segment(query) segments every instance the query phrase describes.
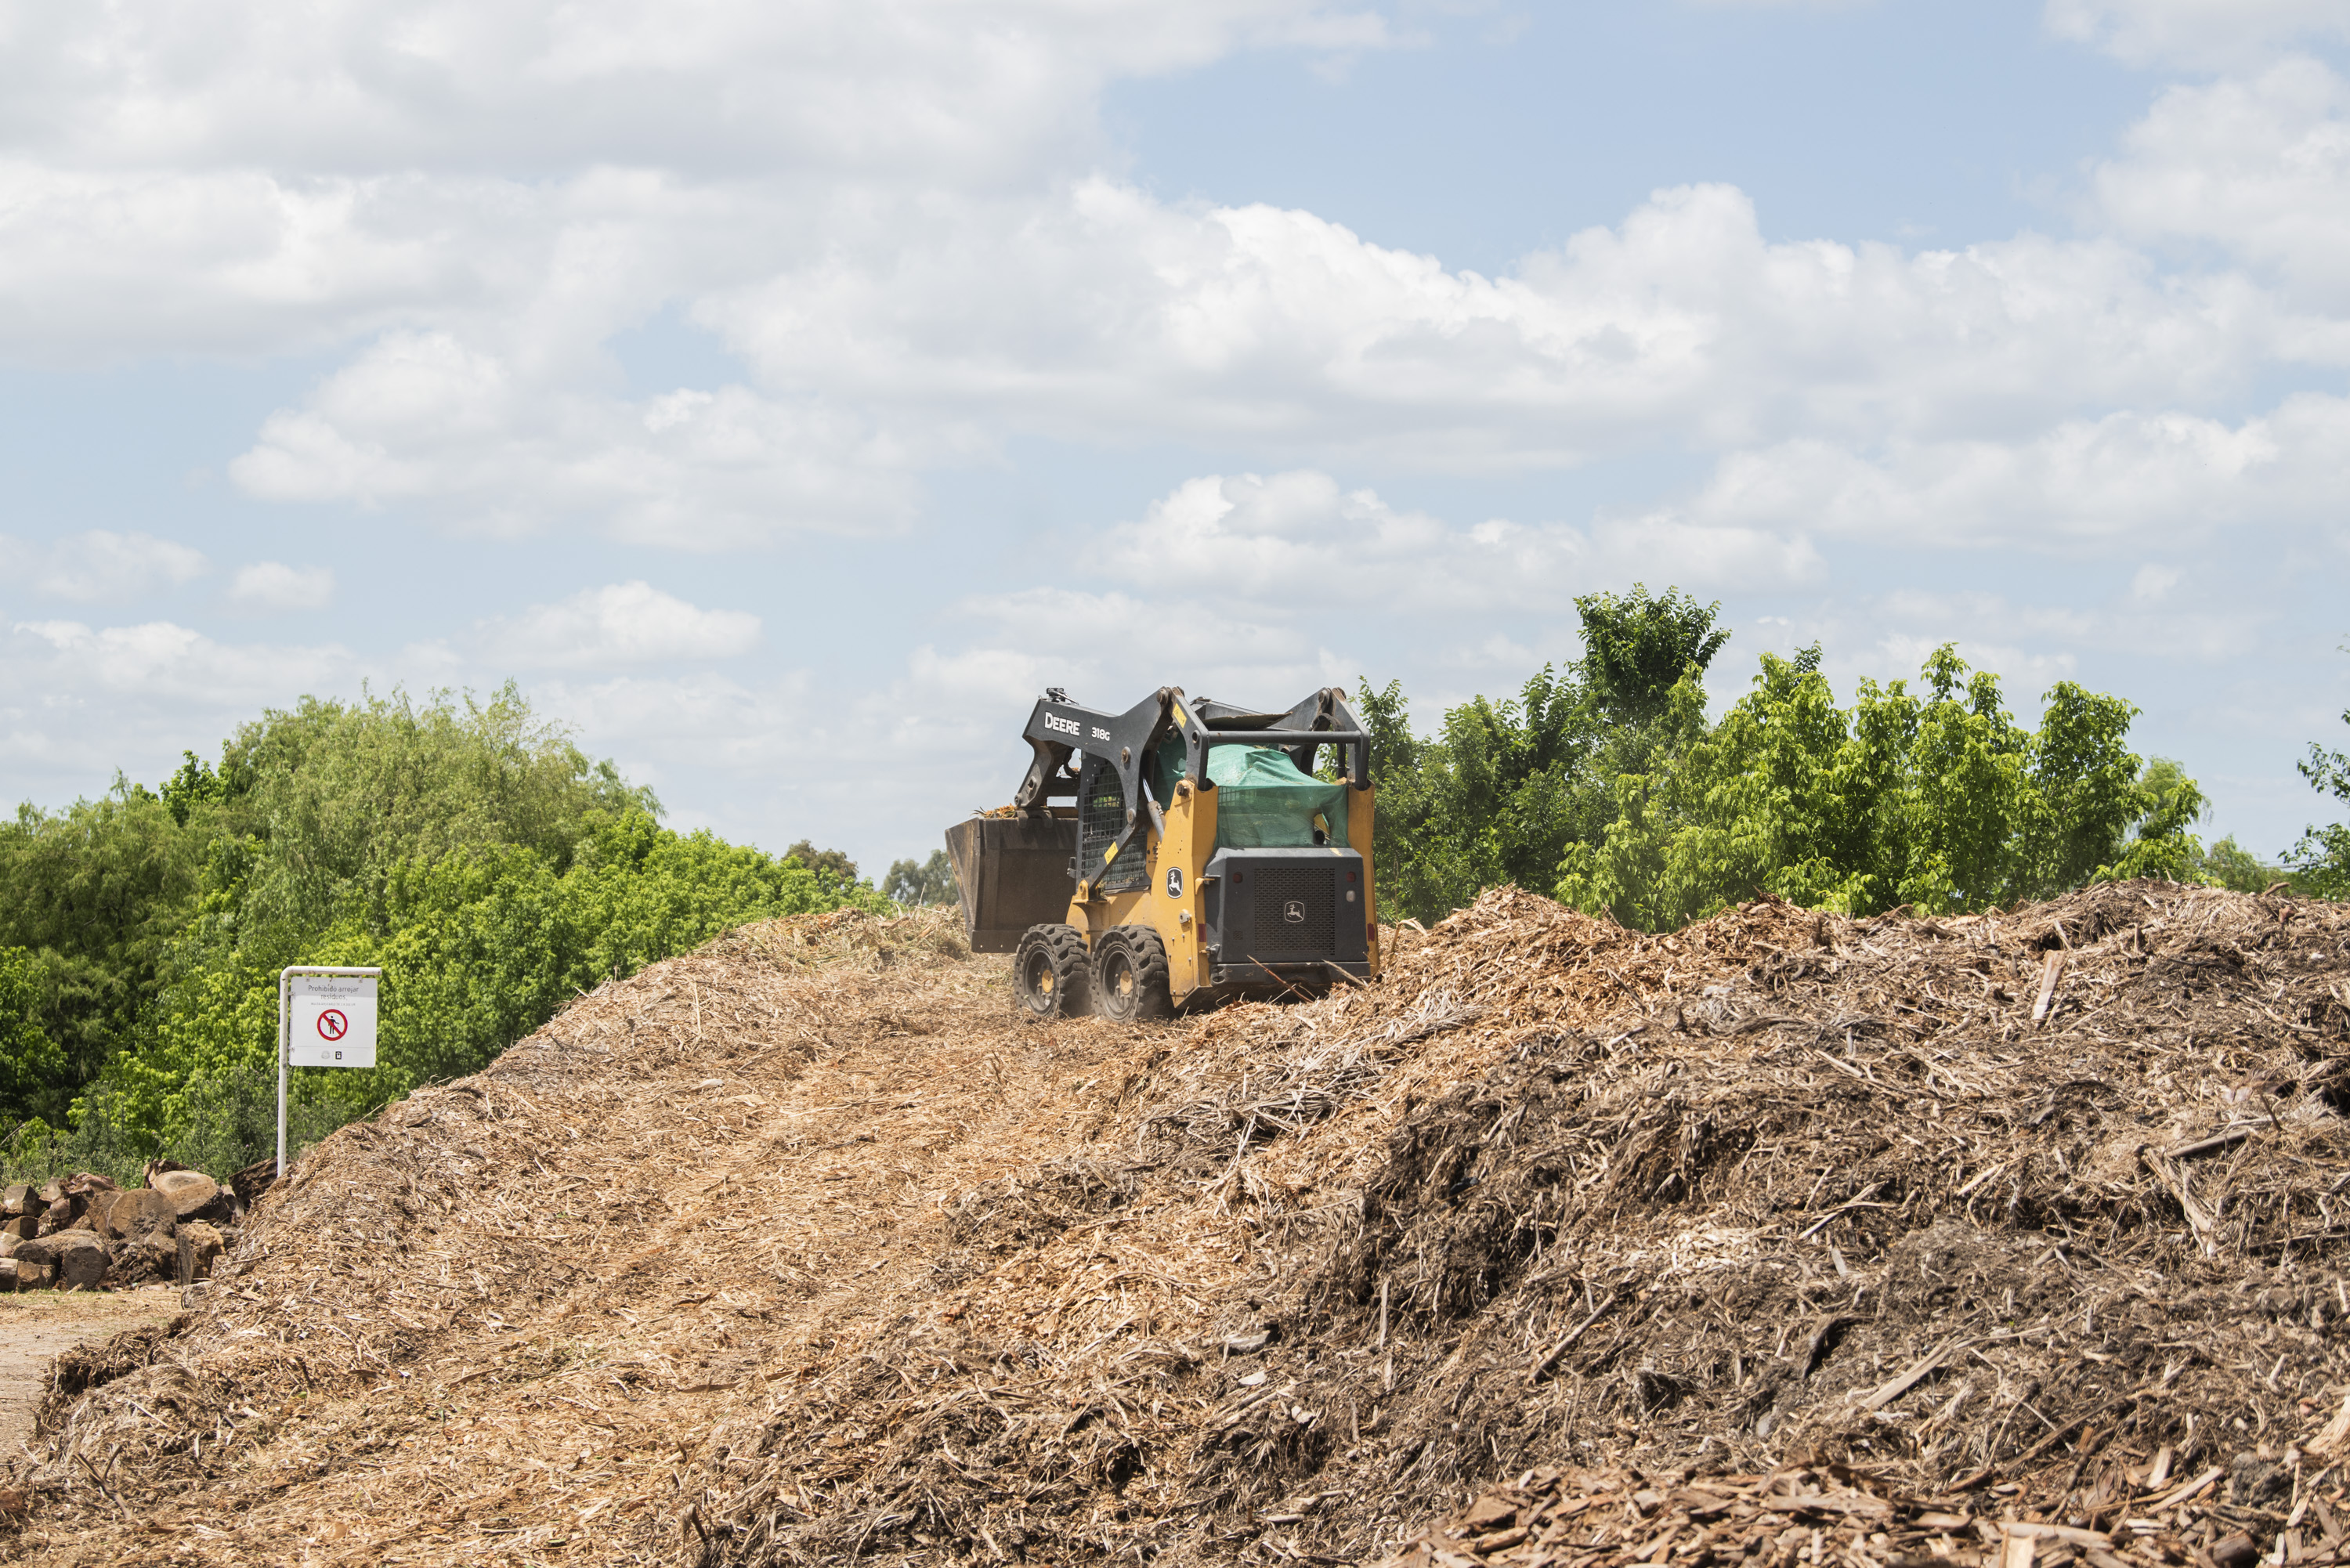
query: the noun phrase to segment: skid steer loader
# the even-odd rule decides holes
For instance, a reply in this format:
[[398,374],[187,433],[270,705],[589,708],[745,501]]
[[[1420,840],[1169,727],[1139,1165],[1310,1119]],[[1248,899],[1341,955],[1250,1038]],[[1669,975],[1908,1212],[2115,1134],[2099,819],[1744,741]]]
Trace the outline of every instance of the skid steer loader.
[[[973,951],[1013,953],[1018,1004],[1037,1019],[1096,1012],[1123,1022],[1235,997],[1312,996],[1374,978],[1380,965],[1371,877],[1373,807],[1368,735],[1336,688],[1324,689],[1282,714],[1243,710],[1165,687],[1121,715],[1089,710],[1055,689],[1035,703],[1024,733],[1034,758],[1011,804],[955,825],[945,835]],[[1315,776],[1321,748],[1332,747],[1346,774],[1336,784]]]

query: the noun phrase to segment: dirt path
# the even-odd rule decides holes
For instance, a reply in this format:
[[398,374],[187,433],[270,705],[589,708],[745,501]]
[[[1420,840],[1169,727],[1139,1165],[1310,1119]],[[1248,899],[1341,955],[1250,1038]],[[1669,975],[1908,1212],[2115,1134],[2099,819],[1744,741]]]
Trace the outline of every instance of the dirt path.
[[54,1358],[66,1349],[131,1328],[169,1320],[180,1308],[180,1289],[172,1285],[157,1285],[125,1291],[98,1293],[42,1291],[0,1295],[0,1453],[19,1454],[32,1432],[32,1420]]

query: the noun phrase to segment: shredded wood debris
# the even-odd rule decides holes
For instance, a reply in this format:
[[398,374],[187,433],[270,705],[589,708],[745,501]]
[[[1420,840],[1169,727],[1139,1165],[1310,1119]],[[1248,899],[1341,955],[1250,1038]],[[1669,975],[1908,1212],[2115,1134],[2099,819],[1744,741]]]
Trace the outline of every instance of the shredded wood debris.
[[2126,1470],[2116,1519],[2100,1529],[2085,1518],[2056,1523],[2020,1511],[2012,1499],[2022,1489],[2010,1482],[1972,1499],[1909,1496],[1871,1472],[1835,1464],[1757,1474],[1539,1468],[1482,1493],[1456,1517],[1410,1541],[1384,1568],[1462,1568],[1488,1564],[1624,1568],[1641,1563],[1752,1563],[1759,1568],[1831,1563],[2045,1568],[2192,1563],[2240,1568],[2260,1560],[2259,1533],[2274,1531],[2285,1563],[2337,1563],[2350,1543],[2336,1511],[2343,1497],[2309,1492],[2280,1532],[2266,1511],[2209,1500],[2224,1473],[2216,1468],[2173,1487],[2164,1484],[2163,1452],[2153,1464]]
[[1503,888],[1428,933],[1386,932],[1398,960],[1379,984],[1304,1004],[1241,1006],[1164,1025],[1017,1022],[1002,960],[972,959],[942,919],[836,915],[759,925],[595,992],[473,1078],[422,1093],[326,1141],[255,1207],[237,1247],[169,1334],[78,1365],[0,1492],[0,1544],[33,1562],[785,1563],[1110,1561],[1891,1563],[2298,1563],[2336,1552],[2350,1435],[2345,1060],[2350,1060],[2350,909],[2137,882],[1989,918],[1850,920],[1763,901],[1667,937],[1636,934]]

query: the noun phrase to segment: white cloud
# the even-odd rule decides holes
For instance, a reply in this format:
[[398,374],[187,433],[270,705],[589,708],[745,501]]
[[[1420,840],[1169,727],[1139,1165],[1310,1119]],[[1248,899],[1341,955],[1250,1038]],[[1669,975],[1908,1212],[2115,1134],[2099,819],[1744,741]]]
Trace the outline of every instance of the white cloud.
[[114,692],[182,699],[202,696],[209,705],[224,701],[282,701],[290,684],[342,669],[346,659],[339,649],[290,649],[281,646],[238,646],[221,643],[200,632],[168,621],[96,628],[81,622],[52,620],[16,623],[12,629],[20,644],[28,639],[47,646],[49,669],[68,675],[67,689],[100,689]]
[[[680,548],[731,550],[805,534],[891,535],[920,519],[929,474],[1016,451],[1019,437],[1200,447],[1215,454],[1048,590],[970,597],[886,688],[813,706],[795,684],[655,669],[743,658],[760,622],[630,582],[529,607],[400,654],[401,669],[458,682],[491,665],[556,672],[543,699],[657,779],[683,753],[772,772],[861,821],[1018,747],[1004,715],[1048,683],[1120,701],[1169,680],[1274,701],[1358,670],[1347,611],[1298,610],[1299,585],[1393,622],[1380,655],[1409,669],[1496,670],[1558,654],[1577,592],[1639,577],[1722,594],[1815,587],[1840,543],[2095,556],[2115,603],[2068,622],[1957,596],[1879,608],[1851,637],[1963,635],[2040,680],[2084,644],[2238,647],[2184,586],[2224,530],[2338,534],[2350,403],[2313,394],[2246,416],[2239,403],[2275,365],[2350,367],[2350,90],[2291,44],[2343,36],[2344,7],[2274,0],[2054,0],[2047,26],[2131,58],[2245,73],[2167,92],[2090,180],[2080,239],[2025,234],[1949,250],[1771,239],[1746,194],[1719,183],[1678,187],[1490,275],[1382,244],[1308,211],[1162,200],[1127,179],[1096,118],[1104,84],[1269,46],[1342,56],[1399,42],[1377,17],[1313,0],[831,0],[764,8],[700,0],[661,9],[374,0],[288,13],[247,0],[199,0],[164,16],[66,6],[8,13],[0,58],[0,357],[13,362],[303,352],[333,368],[265,421],[231,472],[249,497],[383,509],[504,534],[577,529]],[[85,744],[109,764],[125,744],[358,675],[342,649],[232,646],[166,621],[116,628],[29,618],[9,633],[0,691],[15,757]],[[1546,469],[1660,450],[1716,467],[1689,492],[1534,519],[1434,515],[1385,500],[1361,475]],[[186,547],[121,534],[9,556],[10,580],[53,597],[118,599],[189,581],[204,563]],[[743,369],[725,383],[632,389],[608,344],[656,317],[708,330]],[[229,603],[285,607],[333,587],[260,562],[237,574]],[[796,754],[896,760],[877,770],[789,771]]]
[[[916,513],[922,472],[983,458],[1017,433],[1097,442],[1184,438],[1253,451],[1461,471],[1566,465],[1668,441],[1733,446],[1803,434],[1844,441],[2008,436],[2088,404],[2195,403],[2238,387],[2265,356],[2350,364],[2350,327],[2287,314],[2251,282],[2228,275],[2164,278],[2124,245],[2026,237],[1951,252],[1763,241],[1748,198],[1720,185],[1663,191],[1614,228],[1593,229],[1494,279],[1377,245],[1306,212],[1169,205],[1113,182],[1090,178],[1035,197],[873,197],[827,211],[821,260],[764,241],[785,219],[737,192],[705,213],[704,245],[679,244],[650,203],[546,236],[545,253],[489,292],[511,307],[484,313],[470,293],[440,310],[441,327],[386,332],[297,408],[273,414],[231,474],[249,494],[418,506],[450,522],[508,532],[583,524],[629,540],[717,549],[805,532],[887,533]],[[612,396],[598,344],[664,294],[683,289],[692,316],[751,367],[755,386],[686,389],[636,401]],[[775,257],[760,279],[721,279],[684,259],[714,254]]]
[[761,682],[747,682],[717,671],[699,670],[671,676],[619,675],[598,680],[545,680],[530,687],[534,704],[577,725],[582,743],[599,753],[612,752],[626,776],[660,786],[681,774],[681,760],[690,758],[691,769],[759,770],[770,779],[786,772],[823,730],[823,714],[810,707],[806,677],[791,671]]
[[0,561],[5,561],[11,576],[42,596],[78,602],[125,602],[192,581],[207,570],[205,556],[192,547],[145,534],[93,530],[39,545],[0,536]]
[[[2054,604],[1991,592],[1902,589],[1874,597],[1864,612],[1876,628],[1880,659],[1892,674],[1914,673],[1935,647],[1955,641],[1970,665],[2002,676],[2005,691],[2019,712],[2032,707],[2053,680],[2078,679],[2084,656],[2118,653],[2138,659],[2222,660],[2242,657],[2258,643],[2264,618],[2259,607],[2197,604],[2149,605],[2126,594],[2103,604],[2086,598]],[[2150,694],[2141,689],[2118,694],[2143,702]]]
[[2093,45],[2135,65],[2163,65],[2196,71],[2242,64],[2296,39],[2350,37],[2350,10],[2338,0],[2049,0],[2043,15],[2047,28],[2056,36]]
[[442,334],[397,334],[381,338],[359,361],[327,379],[304,409],[271,415],[255,446],[234,461],[230,474],[249,494],[282,501],[345,500],[374,506],[411,501],[452,522],[506,535],[587,518],[621,539],[701,550],[725,548],[795,533],[895,530],[910,517],[919,493],[906,448],[816,397],[768,398],[740,387],[678,390],[633,405],[533,380],[508,362]]
[[[1819,564],[1806,541],[1758,529],[1706,527],[1670,514],[1601,522],[1588,529],[1492,521],[1463,525],[1389,506],[1371,489],[1348,489],[1317,470],[1269,474],[1203,475],[1183,483],[1076,561],[1071,584],[966,597],[955,608],[972,634],[963,646],[922,645],[885,705],[898,753],[926,766],[995,756],[1028,703],[1049,685],[1064,687],[1083,701],[1120,711],[1162,683],[1246,703],[1287,703],[1326,684],[1348,688],[1402,660],[1457,670],[1508,670],[1519,678],[1545,659],[1575,656],[1573,595],[1640,576],[1697,588],[1787,583],[1814,576]],[[1394,632],[1377,662],[1331,639],[1365,636],[1364,606]],[[1469,692],[1416,690],[1429,717]],[[1528,628],[1543,632],[1541,645],[1522,640]]]
[[1661,191],[1616,227],[1591,229],[1495,280],[1373,244],[1308,212],[1170,206],[1096,179],[1074,185],[1060,205],[950,204],[924,210],[934,233],[920,243],[848,235],[827,264],[704,299],[696,311],[774,387],[821,386],[842,397],[952,409],[996,425],[1097,440],[1177,431],[1203,439],[1457,468],[1565,463],[1666,438],[1742,441],[1803,427],[1862,436],[2006,428],[2079,403],[2200,395],[2231,385],[2290,326],[2308,353],[2350,355],[2350,336],[2282,321],[2256,288],[2232,278],[2163,279],[2125,246],[2034,238],[1913,255],[1890,246],[1765,243],[1747,196],[1723,185]]
[[249,612],[304,611],[323,608],[332,603],[336,585],[334,570],[324,566],[297,567],[276,562],[255,562],[238,568],[228,593],[232,605]]
[[1604,521],[1594,529],[1596,577],[1601,582],[1619,583],[1630,579],[1713,591],[1733,588],[1749,591],[1792,587],[1822,580],[1825,565],[1799,520],[1792,520],[1786,532],[1750,526],[1724,525],[1668,508],[1636,517]]
[[511,619],[490,621],[480,629],[482,657],[493,665],[541,669],[616,668],[675,660],[724,659],[755,649],[760,639],[760,618],[747,612],[701,608],[639,581],[586,590],[556,604],[532,607]]
[[1348,491],[1320,471],[1205,476],[1188,481],[1153,504],[1140,521],[1109,530],[1091,561],[1100,570],[1144,587],[1171,583],[1275,608],[1302,590],[1382,606],[1389,613],[1477,618],[1503,612],[1571,616],[1573,596],[1636,575],[1691,587],[1786,585],[1816,577],[1821,563],[1804,537],[1731,522],[1711,524],[1669,511],[1601,521],[1590,527],[1493,519],[1465,525],[1390,507],[1368,488]]
[[[1130,654],[1079,656],[1086,662],[1102,669],[1211,665],[1254,669],[1272,663],[1303,667],[1313,659],[1314,644],[1293,616],[1265,615],[1263,606],[1241,601],[1196,603],[1181,616],[1161,616],[1153,608],[1157,603],[1112,590],[1039,587],[967,599],[958,608],[975,620],[993,623],[1009,640],[1022,643],[1047,628],[1054,649],[1107,647],[1146,631],[1141,646]],[[1055,651],[1041,655],[1043,670],[1069,667],[1070,656]],[[983,678],[989,689],[1005,689],[984,666],[958,679]],[[1170,677],[1145,678],[1145,691],[1168,683]],[[1118,705],[1121,710],[1141,697],[1139,692]],[[1053,676],[1046,683],[1067,686],[1067,681]],[[1038,684],[1028,692],[1032,698],[1044,689]]]
[[2301,296],[2336,311],[2350,306],[2350,84],[2317,59],[2296,57],[2279,62],[2255,76],[2169,88],[2124,137],[2121,155],[2097,167],[2094,185],[2098,219],[2122,234],[2143,239],[2206,242],[2254,265],[2277,269]]
[[818,166],[882,175],[947,171],[966,182],[1000,178],[1091,131],[1094,94],[1112,76],[1160,74],[1202,65],[1239,47],[1359,51],[1392,41],[1378,16],[1302,0],[1205,0],[1173,7],[1136,0],[821,0],[778,7],[686,0],[651,11],[603,3],[551,9],[517,0],[373,0],[291,14],[255,0],[203,0],[133,23],[106,10],[40,10],[12,18],[12,72],[0,135],[60,158],[121,165],[290,163],[308,170],[629,163],[651,149],[674,166],[729,169]]
[[2147,563],[2139,567],[2132,579],[2129,597],[2137,604],[2150,607],[2164,603],[2185,576],[2180,568],[2158,563]]
[[1947,548],[2017,547],[2074,552],[2195,544],[2220,530],[2255,524],[2324,535],[2343,530],[2337,499],[2350,480],[2350,399],[2302,393],[2236,424],[2191,414],[2119,412],[2095,420],[2068,420],[2042,434],[2013,441],[1893,441],[1876,457],[1829,441],[1803,440],[1729,454],[1688,507],[1691,515],[1712,525],[1796,529],[1908,547]]
[[1183,70],[1249,47],[1354,53],[1395,43],[1378,16],[1299,0],[1206,0],[1175,8],[1135,0],[877,0],[766,6],[691,0],[651,15],[600,3],[552,10],[515,1],[374,0],[290,15],[256,0],[205,0],[135,24],[101,8],[11,13],[0,83],[0,354],[79,364],[94,354],[311,349],[365,332],[473,319],[567,337],[577,358],[613,329],[758,257],[823,254],[829,210],[856,210],[881,192],[1021,190],[1109,155],[1094,125],[1098,93],[1112,78]]
[[[1284,463],[1378,462],[1446,471],[1558,466],[1658,445],[2009,439],[2083,408],[2194,406],[2239,389],[2266,358],[2350,364],[2350,327],[2295,314],[2241,275],[2163,273],[2124,243],[2029,236],[1946,251],[1765,239],[1747,196],[1720,184],[1662,190],[1625,217],[1490,277],[1379,244],[1306,211],[1164,202],[1097,171],[1111,156],[1090,129],[1102,84],[1268,45],[1343,52],[1397,42],[1376,17],[1305,3],[1095,6],[1045,0],[753,8],[690,5],[655,27],[610,8],[444,7],[376,0],[288,24],[244,0],[213,0],[170,24],[128,30],[88,12],[44,19],[0,109],[0,356],[57,359],[182,350],[267,353],[360,344],[306,400],[272,414],[231,473],[250,495],[412,509],[449,524],[507,532],[586,526],[625,539],[715,550],[808,532],[889,533],[917,514],[925,472],[986,458],[1023,433],[1092,441],[1188,439]],[[751,369],[751,382],[626,396],[606,343],[667,308],[712,332]],[[2139,151],[2101,177],[2115,213],[2132,211],[2131,170],[2165,168],[2158,111]]]

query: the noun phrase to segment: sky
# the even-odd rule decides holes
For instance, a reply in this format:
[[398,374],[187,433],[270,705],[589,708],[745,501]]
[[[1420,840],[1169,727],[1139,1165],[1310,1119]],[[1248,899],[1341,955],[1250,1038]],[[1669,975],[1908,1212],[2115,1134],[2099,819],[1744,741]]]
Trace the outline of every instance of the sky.
[[1277,709],[1324,685],[1401,680],[1418,725],[1579,654],[1574,597],[1642,582],[1718,600],[1733,637],[1710,676],[1718,706],[1744,690],[1761,653],[1819,645],[1835,687],[1909,677],[1941,642],[2000,676],[2021,720],[2063,679],[2137,704],[2136,749],[2183,762],[2214,802],[2202,831],[2275,857],[2326,809],[2293,771],[2310,741],[2350,742],[2350,0],[1658,0],[1617,5],[1250,0],[680,0],[665,6],[363,0],[293,9],[250,0],[71,7],[0,1],[0,787],[43,808],[164,776],[262,712],[311,696],[521,690],[665,803],[669,823],[776,849],[807,837],[878,872],[1016,785],[1028,705],[1049,684],[1115,711],[1162,686]]

